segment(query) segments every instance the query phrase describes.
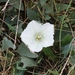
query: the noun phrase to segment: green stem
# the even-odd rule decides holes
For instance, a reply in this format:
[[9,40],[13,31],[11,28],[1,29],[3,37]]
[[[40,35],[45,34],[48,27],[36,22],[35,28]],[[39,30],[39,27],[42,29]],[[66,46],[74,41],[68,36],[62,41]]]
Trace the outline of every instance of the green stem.
[[72,1],[73,0],[71,0],[69,4],[63,17],[62,20],[60,29],[59,38],[60,46],[59,44],[61,50],[61,42],[62,30],[63,25],[65,17],[66,17],[66,14],[71,5]]

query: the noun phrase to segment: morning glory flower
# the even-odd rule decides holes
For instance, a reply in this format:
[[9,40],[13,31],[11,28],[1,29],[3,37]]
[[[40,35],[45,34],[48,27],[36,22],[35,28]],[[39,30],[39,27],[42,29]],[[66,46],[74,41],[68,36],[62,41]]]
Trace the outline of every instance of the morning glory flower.
[[29,22],[26,28],[25,30],[24,28],[24,30],[21,35],[22,36],[20,36],[22,41],[27,45],[30,50],[30,51],[34,53],[35,52],[40,52],[43,48],[44,47],[48,47],[53,45],[54,41],[54,35],[53,37],[54,33],[54,25],[47,22],[48,23],[43,24],[33,20],[30,22]]

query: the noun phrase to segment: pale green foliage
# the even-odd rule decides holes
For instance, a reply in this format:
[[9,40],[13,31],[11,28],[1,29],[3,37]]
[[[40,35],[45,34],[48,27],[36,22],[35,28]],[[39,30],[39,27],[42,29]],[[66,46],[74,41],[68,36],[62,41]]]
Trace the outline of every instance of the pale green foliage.
[[17,68],[21,66],[19,66],[22,62],[23,66],[22,64],[21,68],[26,69],[24,68],[29,67],[36,66],[36,62],[33,60],[29,58],[25,57],[20,57],[21,59],[17,64]]
[[35,53],[30,52],[30,51],[27,46],[23,43],[21,43],[18,48],[17,53],[18,53],[22,56],[30,57],[31,58],[35,58],[39,56]]
[[2,51],[7,50],[9,48],[15,49],[15,47],[13,43],[12,44],[11,40],[8,40],[7,37],[4,37],[2,41]]

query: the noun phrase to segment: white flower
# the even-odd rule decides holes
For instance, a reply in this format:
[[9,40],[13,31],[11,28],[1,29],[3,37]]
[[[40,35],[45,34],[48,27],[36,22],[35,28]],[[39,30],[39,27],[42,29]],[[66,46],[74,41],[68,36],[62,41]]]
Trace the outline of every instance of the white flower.
[[54,35],[53,37],[54,33],[54,25],[51,24],[47,22],[48,23],[42,24],[38,22],[33,20],[34,21],[32,21],[28,24],[26,30],[25,28],[21,35],[21,40],[27,45],[30,50],[30,51],[34,53],[35,52],[40,52],[44,46],[45,47],[52,46],[54,42]]

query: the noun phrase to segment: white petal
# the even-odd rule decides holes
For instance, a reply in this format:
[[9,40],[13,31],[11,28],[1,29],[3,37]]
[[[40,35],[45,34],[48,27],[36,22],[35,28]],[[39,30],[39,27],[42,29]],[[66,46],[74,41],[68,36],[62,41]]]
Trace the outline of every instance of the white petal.
[[21,39],[23,37],[30,37],[30,39],[32,35],[33,36],[36,32],[40,32],[42,25],[42,24],[33,20],[34,21],[32,21],[28,24],[26,30],[25,28],[21,35]]
[[49,23],[45,23],[45,25],[44,23],[42,29],[43,27],[42,31],[43,30],[42,32],[44,36],[44,38],[43,43],[44,47],[52,46],[54,42],[54,26],[53,25]]
[[29,44],[33,43],[34,40],[29,38],[24,37],[26,38],[22,37],[21,40],[27,45],[31,45]]
[[39,32],[42,26],[42,24],[38,22],[33,20],[33,21],[30,22],[27,27],[27,30],[32,31],[33,29],[33,32]]
[[51,35],[52,34],[53,36],[54,32],[54,25],[49,23],[45,23],[44,25],[43,23],[42,31],[44,34],[48,34]]
[[43,43],[44,48],[45,47],[52,46],[54,42],[54,38],[52,37],[45,37]]
[[34,41],[33,42],[32,44],[31,42],[29,46],[28,46],[30,50],[30,51],[34,53],[35,52],[40,52],[42,50],[43,46],[43,45],[38,42]]

